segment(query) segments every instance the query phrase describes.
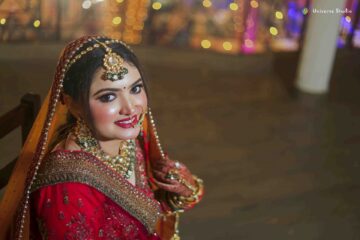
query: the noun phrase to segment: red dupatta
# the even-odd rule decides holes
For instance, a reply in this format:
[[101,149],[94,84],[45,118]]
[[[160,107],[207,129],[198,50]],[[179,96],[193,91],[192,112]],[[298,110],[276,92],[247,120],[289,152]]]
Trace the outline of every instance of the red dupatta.
[[[90,37],[86,36],[69,43],[63,52],[59,60],[51,89],[44,102],[20,154],[0,205],[0,220],[1,224],[0,235],[0,239],[29,239],[30,229],[29,223],[30,219],[29,207],[29,201],[31,190],[36,179],[42,161],[46,153],[49,152],[49,144],[54,136],[55,130],[64,123],[68,110],[66,106],[60,103],[60,98],[64,76],[68,68],[70,60],[75,56],[76,51],[88,42],[101,37]],[[149,178],[152,178],[151,169],[152,162],[159,160],[163,155],[161,147],[156,136],[156,130],[152,120],[147,116],[143,122],[144,136],[144,148],[146,152]],[[156,229],[162,239],[170,239],[173,233],[174,219],[173,217],[162,218],[158,221]]]

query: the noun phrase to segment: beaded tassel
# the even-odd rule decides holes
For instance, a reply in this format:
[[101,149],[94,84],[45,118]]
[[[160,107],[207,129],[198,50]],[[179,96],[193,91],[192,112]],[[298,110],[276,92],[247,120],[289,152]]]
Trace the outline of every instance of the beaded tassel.
[[174,229],[174,233],[170,240],[180,240],[179,231],[179,227],[180,213],[179,211],[175,211],[175,220]]
[[150,108],[149,106],[148,110],[150,121],[155,137],[156,143],[158,147],[160,154],[163,159],[165,158],[165,155],[160,142],[159,139],[159,138],[155,124],[155,122]]

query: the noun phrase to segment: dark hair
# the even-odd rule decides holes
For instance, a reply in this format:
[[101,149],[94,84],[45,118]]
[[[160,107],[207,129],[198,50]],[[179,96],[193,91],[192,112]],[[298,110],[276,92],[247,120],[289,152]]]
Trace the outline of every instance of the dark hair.
[[[63,92],[68,95],[84,109],[84,120],[88,123],[90,128],[92,128],[92,119],[89,104],[89,95],[91,83],[96,70],[103,65],[103,58],[106,53],[105,48],[101,46],[89,52],[84,55],[72,65],[65,74],[63,85]],[[128,47],[121,43],[115,42],[106,45],[114,52],[120,55],[124,60],[124,61],[137,68],[143,81],[145,91],[147,95],[147,86],[142,68],[136,56]],[[69,113],[67,117],[67,123],[59,128],[58,133],[58,137],[56,138],[56,142],[63,140],[68,134],[70,130],[77,120]],[[76,51],[75,55],[79,54],[82,51],[96,43],[94,40],[87,43],[82,47]],[[101,38],[97,41],[104,42],[112,39],[106,38]]]

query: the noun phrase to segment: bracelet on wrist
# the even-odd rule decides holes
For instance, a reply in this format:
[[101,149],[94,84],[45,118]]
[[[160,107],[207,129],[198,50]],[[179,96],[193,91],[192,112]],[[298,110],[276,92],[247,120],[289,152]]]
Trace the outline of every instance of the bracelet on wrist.
[[185,197],[177,194],[171,193],[168,194],[168,200],[167,198],[170,207],[174,210],[178,210],[187,209],[192,207],[200,201],[203,194],[203,189],[204,189],[202,180],[196,176],[193,176],[196,186],[192,186],[192,194],[189,196]]

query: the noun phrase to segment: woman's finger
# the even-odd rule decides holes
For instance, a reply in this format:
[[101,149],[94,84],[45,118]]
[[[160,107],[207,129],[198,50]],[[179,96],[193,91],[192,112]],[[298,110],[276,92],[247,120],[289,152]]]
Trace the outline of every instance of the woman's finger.
[[155,184],[162,189],[166,190],[167,191],[174,192],[174,190],[179,189],[179,186],[174,184],[170,184],[159,181],[156,179],[154,179]]
[[190,196],[192,192],[188,189],[182,185],[173,185],[160,182],[155,179],[154,181],[158,186],[159,187],[164,190],[171,192],[176,193],[183,196]]
[[176,184],[179,182],[175,179],[171,179],[166,177],[167,174],[163,172],[155,170],[153,170],[154,176],[159,180],[163,180],[161,181],[167,183],[172,184]]

